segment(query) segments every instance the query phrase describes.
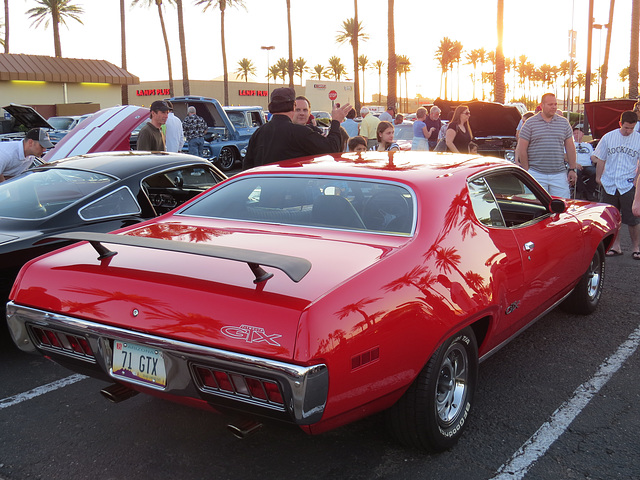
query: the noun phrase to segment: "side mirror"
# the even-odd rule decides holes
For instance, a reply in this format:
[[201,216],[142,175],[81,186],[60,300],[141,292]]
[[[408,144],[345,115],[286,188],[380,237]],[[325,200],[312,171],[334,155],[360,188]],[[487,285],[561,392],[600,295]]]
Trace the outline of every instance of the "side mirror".
[[563,200],[559,199],[552,199],[549,206],[549,210],[552,212],[557,214],[565,212],[567,207],[566,203]]

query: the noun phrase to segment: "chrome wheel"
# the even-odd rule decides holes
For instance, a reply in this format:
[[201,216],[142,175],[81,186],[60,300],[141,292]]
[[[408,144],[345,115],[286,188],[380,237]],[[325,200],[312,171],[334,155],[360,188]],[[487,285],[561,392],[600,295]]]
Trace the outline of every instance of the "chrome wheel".
[[469,360],[465,349],[458,343],[453,343],[449,348],[445,354],[440,370],[435,394],[436,408],[439,420],[445,428],[446,427],[457,420],[460,414],[467,395],[468,382]]
[[594,257],[592,260],[588,270],[586,274],[587,276],[587,294],[590,299],[594,300],[599,293],[602,279],[601,278],[602,271],[601,264],[598,258]]

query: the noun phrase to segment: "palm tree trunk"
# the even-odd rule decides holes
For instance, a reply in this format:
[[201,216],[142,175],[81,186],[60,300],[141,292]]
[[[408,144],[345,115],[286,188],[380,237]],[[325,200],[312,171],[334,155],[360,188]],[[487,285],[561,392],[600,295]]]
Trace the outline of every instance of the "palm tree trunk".
[[606,85],[608,74],[608,64],[609,60],[612,25],[614,8],[615,4],[615,0],[610,0],[610,4],[609,19],[607,26],[607,35],[605,45],[605,53],[603,63],[601,67],[601,79],[600,100],[604,100],[606,97]]
[[640,24],[640,0],[632,0],[631,31],[630,53],[629,76],[629,98],[634,99],[638,98],[638,72],[639,50]]
[[388,0],[388,79],[388,87],[387,106],[390,107],[396,108],[397,96],[397,65],[395,47],[394,11],[394,0]]
[[[122,67],[125,71],[127,69],[126,46],[126,32],[125,9],[125,0],[120,0],[121,29],[121,49]],[[122,105],[129,105],[128,90],[128,85],[124,83],[121,87],[121,101]]]
[[[360,96],[359,79],[358,56],[358,33],[359,33],[357,0],[354,0],[354,32],[351,40],[353,49],[354,67],[354,102],[355,110],[359,113],[361,105]],[[364,89],[364,67],[363,69],[363,91]]]
[[292,41],[291,16],[291,4],[290,0],[286,0],[287,10],[288,37],[288,69],[289,83],[289,87],[293,89],[294,88],[293,75],[293,64]]
[[229,105],[228,80],[227,58],[226,55],[225,29],[224,18],[225,7],[224,2],[220,2],[221,20],[221,43],[223,66],[223,74],[224,96],[224,106]]
[[503,49],[504,12],[504,0],[498,0],[497,9],[497,36],[498,42],[496,50],[496,67],[495,90],[495,101],[499,103],[505,103],[505,82],[504,78],[505,72],[505,67]]
[[4,0],[4,9],[5,13],[4,17],[5,25],[4,51],[4,53],[9,53],[9,23],[10,25],[9,18],[9,0]]
[[162,0],[156,0],[156,4],[158,8],[158,12],[160,20],[166,52],[168,67],[169,84],[170,96],[173,97],[174,95],[174,86],[173,81],[171,60],[168,39],[165,26],[162,10]]
[[59,13],[54,5],[52,8],[52,22],[54,38],[54,47],[55,57],[61,57],[61,47],[59,27],[60,20]]
[[182,0],[176,0],[177,9],[178,15],[178,21],[179,37],[181,54],[182,64],[183,88],[183,95],[186,96],[190,95],[190,89],[188,71],[185,36],[184,29],[183,8],[183,4]]

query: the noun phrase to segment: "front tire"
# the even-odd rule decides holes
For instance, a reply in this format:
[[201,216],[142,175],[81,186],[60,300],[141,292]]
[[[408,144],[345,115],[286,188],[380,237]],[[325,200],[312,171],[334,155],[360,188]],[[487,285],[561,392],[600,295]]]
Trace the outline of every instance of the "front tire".
[[226,172],[232,169],[236,163],[237,157],[236,153],[234,149],[230,147],[223,147],[220,152],[218,158],[218,163],[221,169]]
[[604,283],[605,269],[605,260],[604,247],[599,245],[587,269],[576,286],[573,291],[562,304],[563,309],[571,313],[586,315],[593,313],[597,307],[600,299]]
[[471,328],[466,328],[442,343],[404,395],[387,413],[387,424],[393,435],[404,445],[433,452],[443,451],[454,446],[464,430],[471,407],[477,381],[478,356],[475,336]]

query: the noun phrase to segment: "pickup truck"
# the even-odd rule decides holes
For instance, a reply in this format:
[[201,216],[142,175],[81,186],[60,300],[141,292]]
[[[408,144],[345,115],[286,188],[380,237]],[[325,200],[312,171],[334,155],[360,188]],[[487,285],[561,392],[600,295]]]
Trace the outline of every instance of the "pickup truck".
[[[209,127],[208,132],[205,136],[204,156],[214,163],[224,171],[229,171],[244,157],[249,140],[254,131],[266,122],[262,107],[256,106],[238,106],[222,107],[218,101],[212,98],[196,96],[184,96],[167,99],[173,104],[175,115],[182,120],[187,116],[187,108],[193,105],[196,109],[196,114],[203,118]],[[184,152],[189,150],[186,146]]]

